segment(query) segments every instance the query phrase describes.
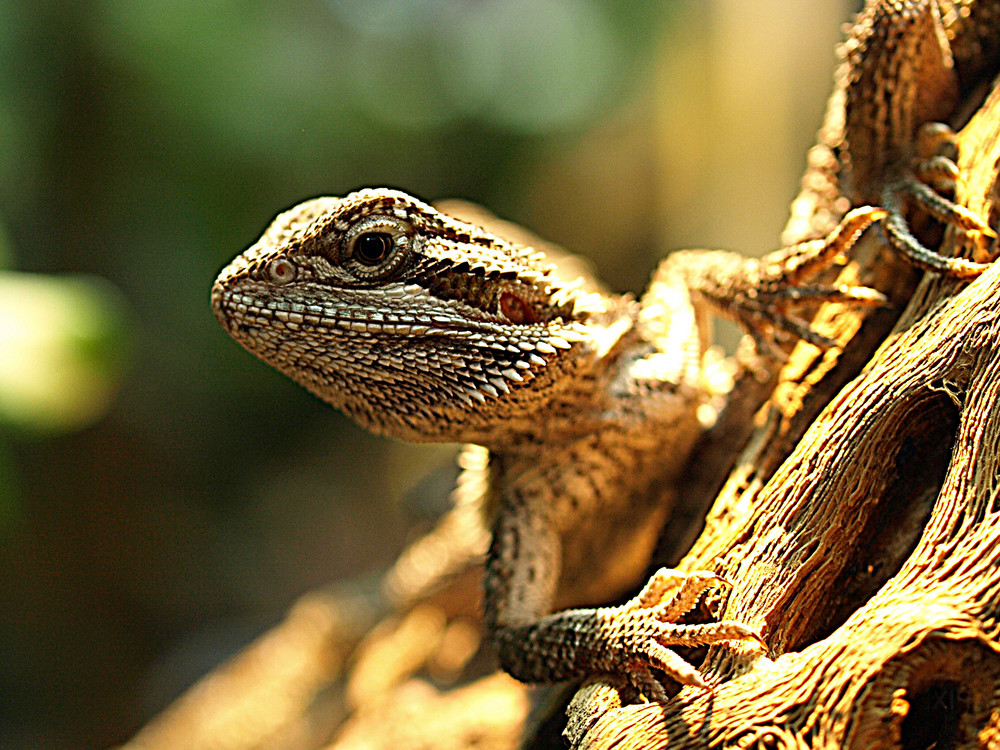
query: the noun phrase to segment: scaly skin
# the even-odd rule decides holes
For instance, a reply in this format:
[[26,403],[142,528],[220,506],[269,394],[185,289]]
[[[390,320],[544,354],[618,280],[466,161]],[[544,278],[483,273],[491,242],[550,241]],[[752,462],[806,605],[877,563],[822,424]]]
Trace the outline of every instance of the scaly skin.
[[[675,585],[654,589],[667,604],[679,596],[686,606],[629,603],[625,607],[560,611],[567,606],[608,602],[637,583],[671,503],[670,489],[701,429],[697,413],[707,394],[701,368],[705,334],[697,325],[707,304],[742,321],[763,341],[772,328],[823,341],[783,308],[817,296],[878,304],[882,296],[867,289],[795,286],[849,246],[883,212],[868,209],[852,214],[828,241],[814,242],[756,261],[720,251],[677,253],[661,266],[642,301],[603,292],[592,279],[564,277],[539,253],[452,218],[401,192],[365,189],[344,198],[315,198],[279,216],[260,240],[223,271],[213,289],[213,307],[222,326],[246,348],[375,432],[415,441],[465,441],[488,449],[486,460],[471,468],[479,494],[455,510],[442,527],[475,529],[474,516],[493,527],[486,572],[485,618],[505,669],[526,681],[552,681],[604,671],[624,671],[649,695],[664,696],[647,669],[653,665],[684,684],[704,685],[699,673],[666,649],[666,644],[705,644],[725,640],[758,640],[755,633],[736,622],[693,627],[673,624],[716,579],[709,573],[668,577]],[[454,560],[435,562],[435,576],[460,565],[469,555],[456,554]],[[432,535],[419,550],[440,549],[443,535]],[[468,552],[480,551],[483,537],[472,532]],[[394,581],[406,578],[407,564],[400,563]]]
[[[625,673],[649,698],[666,699],[652,667],[681,683],[706,687],[703,677],[666,647],[761,639],[740,622],[677,625],[705,589],[720,582],[711,572],[658,571],[635,598],[618,607],[592,607],[618,597],[639,579],[670,504],[670,489],[701,429],[696,412],[707,396],[701,367],[707,335],[700,324],[708,307],[739,320],[767,355],[774,339],[791,334],[825,346],[830,344],[787,310],[802,301],[830,298],[877,304],[882,298],[870,289],[807,287],[807,278],[848,249],[871,222],[880,222],[890,245],[921,267],[969,279],[986,265],[934,254],[911,235],[905,212],[911,205],[971,233],[996,238],[987,224],[925,185],[956,175],[950,160],[920,153],[920,130],[929,120],[949,115],[967,82],[996,63],[998,3],[872,0],[863,11],[844,46],[844,63],[790,232],[804,237],[820,226],[827,238],[791,247],[755,262],[717,251],[677,253],[663,263],[641,302],[604,292],[593,280],[564,277],[539,252],[443,214],[400,191],[372,190],[309,201],[280,215],[258,242],[223,270],[212,291],[213,308],[220,323],[243,346],[373,431],[413,441],[464,441],[480,447],[468,450],[464,485],[471,490],[435,532],[404,556],[388,580],[404,602],[482,550],[487,536],[476,529],[492,528],[485,576],[485,622],[504,668],[521,680],[547,682],[605,672]],[[430,570],[421,572],[417,561],[431,557]],[[451,539],[458,552],[441,553]]]

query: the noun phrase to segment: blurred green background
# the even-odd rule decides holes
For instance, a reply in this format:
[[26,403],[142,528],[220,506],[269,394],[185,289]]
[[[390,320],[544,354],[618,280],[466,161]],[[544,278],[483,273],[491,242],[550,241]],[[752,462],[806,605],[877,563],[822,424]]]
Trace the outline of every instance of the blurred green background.
[[447,490],[450,447],[410,447],[369,436],[237,347],[217,328],[207,296],[217,270],[255,239],[274,214],[304,198],[378,184],[404,188],[428,199],[469,198],[592,260],[613,288],[639,290],[659,256],[677,247],[727,247],[755,253],[775,248],[829,89],[839,27],[858,3],[790,0],[295,0],[279,3],[232,0],[7,0],[0,4],[0,558],[0,746],[7,748],[96,748],[124,740],[192,681],[276,620],[296,596],[324,582],[387,565],[418,518],[432,513]]

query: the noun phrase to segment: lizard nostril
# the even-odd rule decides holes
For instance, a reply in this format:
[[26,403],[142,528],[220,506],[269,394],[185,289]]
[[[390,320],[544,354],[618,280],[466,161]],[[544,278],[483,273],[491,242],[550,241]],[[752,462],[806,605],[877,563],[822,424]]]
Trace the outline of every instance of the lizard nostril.
[[273,283],[280,284],[285,284],[294,280],[296,275],[296,266],[290,261],[283,258],[279,258],[271,261],[267,264],[266,270],[269,278]]

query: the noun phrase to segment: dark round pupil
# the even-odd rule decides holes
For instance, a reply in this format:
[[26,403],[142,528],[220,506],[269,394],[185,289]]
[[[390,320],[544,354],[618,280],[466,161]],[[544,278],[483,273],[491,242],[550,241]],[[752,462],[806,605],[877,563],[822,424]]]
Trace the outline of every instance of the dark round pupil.
[[371,232],[360,235],[354,243],[354,256],[360,262],[367,265],[374,265],[386,259],[389,255],[393,245],[393,236],[384,232]]

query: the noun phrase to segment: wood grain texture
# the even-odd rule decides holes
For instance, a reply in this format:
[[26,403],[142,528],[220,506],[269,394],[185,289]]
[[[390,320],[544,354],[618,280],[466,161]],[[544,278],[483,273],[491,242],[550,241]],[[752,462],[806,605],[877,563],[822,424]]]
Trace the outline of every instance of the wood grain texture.
[[[736,583],[723,613],[759,626],[772,648],[771,658],[732,658],[732,651],[710,650],[702,670],[737,676],[709,695],[685,689],[667,705],[630,705],[595,716],[586,700],[608,702],[607,694],[577,697],[574,736],[576,747],[860,747],[995,747],[1000,699],[1000,647],[996,622],[1000,605],[1000,515],[998,511],[1000,420],[1000,266],[967,286],[936,278],[925,279],[892,334],[865,369],[822,412],[768,482],[731,482],[715,502],[707,529],[680,567],[695,569],[717,559],[720,572]],[[993,205],[1000,161],[1000,90],[996,90],[960,136],[964,180],[958,198],[976,211]],[[949,231],[943,250],[961,249],[963,235]]]

